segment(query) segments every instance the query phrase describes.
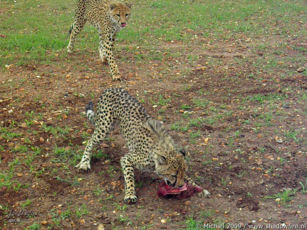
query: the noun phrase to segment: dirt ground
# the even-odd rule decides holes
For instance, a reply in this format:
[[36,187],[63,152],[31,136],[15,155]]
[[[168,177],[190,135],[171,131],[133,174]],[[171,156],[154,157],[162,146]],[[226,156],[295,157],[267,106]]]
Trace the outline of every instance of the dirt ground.
[[[227,40],[222,44],[213,44],[205,39],[196,44],[185,45],[178,42],[170,42],[159,49],[164,55],[162,59],[139,62],[135,57],[134,51],[121,49],[118,43],[116,54],[123,82],[112,82],[107,66],[102,65],[96,51],[77,51],[72,55],[54,60],[53,64],[32,64],[20,66],[10,65],[1,75],[0,97],[1,111],[1,127],[21,135],[5,138],[4,130],[0,138],[1,150],[1,170],[7,172],[14,166],[13,182],[22,184],[20,188],[6,186],[0,187],[0,229],[22,229],[37,224],[42,229],[98,229],[138,229],[201,229],[206,227],[232,229],[252,227],[271,224],[299,225],[307,222],[307,200],[303,185],[307,186],[306,133],[306,98],[307,76],[299,68],[304,66],[289,66],[295,74],[289,75],[282,70],[266,71],[254,61],[265,57],[264,53],[251,50],[254,41],[242,40]],[[155,175],[136,172],[138,204],[126,206],[123,202],[123,178],[120,168],[119,159],[127,150],[117,128],[95,152],[103,151],[103,157],[93,158],[91,171],[85,173],[77,171],[74,167],[84,148],[84,143],[93,130],[84,116],[84,106],[91,100],[96,102],[101,92],[108,87],[124,87],[141,101],[149,114],[167,124],[176,141],[186,147],[189,153],[189,175],[212,194],[209,198],[192,197],[186,200],[162,199],[157,196],[157,190],[160,180]],[[171,125],[177,123],[183,126],[198,118],[204,121],[189,125],[188,130],[178,130]],[[68,127],[69,131],[52,133],[45,127]],[[275,196],[287,190],[294,192],[288,196],[289,201],[283,202],[283,197]],[[292,57],[301,52],[288,47],[286,56]],[[61,148],[74,155],[57,155],[56,148]],[[289,43],[299,45],[303,42],[289,39]],[[35,156],[33,146],[38,147],[41,151]],[[26,164],[30,153],[34,156],[31,162]],[[190,55],[199,57],[192,61],[187,60]],[[180,56],[167,55],[173,52],[179,52]],[[279,38],[266,38],[272,43]],[[23,152],[21,146],[26,146],[28,150]]]

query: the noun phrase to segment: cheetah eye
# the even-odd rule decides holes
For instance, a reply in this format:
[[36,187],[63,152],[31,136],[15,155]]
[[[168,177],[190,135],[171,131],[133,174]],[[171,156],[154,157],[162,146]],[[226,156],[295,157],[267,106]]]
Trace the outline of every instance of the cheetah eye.
[[130,15],[128,14],[124,15],[127,17]]
[[120,14],[116,14],[117,17],[120,17]]
[[177,175],[171,175],[172,178],[176,179]]

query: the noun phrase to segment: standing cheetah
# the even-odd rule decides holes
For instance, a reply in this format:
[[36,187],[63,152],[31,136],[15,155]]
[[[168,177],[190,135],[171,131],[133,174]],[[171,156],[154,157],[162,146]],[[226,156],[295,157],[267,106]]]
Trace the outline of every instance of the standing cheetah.
[[[135,203],[137,199],[135,192],[134,169],[154,172],[164,179],[167,184],[177,188],[184,185],[185,181],[193,185],[197,185],[185,174],[187,168],[185,158],[185,151],[177,146],[161,122],[153,119],[147,114],[143,106],[125,90],[118,88],[116,89],[112,88],[104,91],[99,100],[95,114],[91,101],[86,107],[86,113],[89,120],[95,127],[94,133],[89,140],[85,149],[84,153],[80,162],[76,167],[83,170],[91,169],[90,162],[93,146],[102,141],[113,127],[115,123],[119,124],[122,134],[126,140],[129,152],[122,157],[120,161],[124,176],[125,186],[125,194],[124,201],[128,203]],[[203,195],[209,195],[208,191],[204,190]]]
[[97,28],[99,35],[99,53],[103,63],[108,63],[110,67],[111,73],[113,80],[120,79],[121,77],[118,68],[117,64],[115,62],[113,54],[113,45],[116,34],[118,31],[126,26],[130,15],[131,5],[128,3],[115,2],[111,2],[108,0],[78,0],[77,5],[75,16],[75,20],[71,27],[70,32],[70,40],[67,49],[68,53],[72,53],[76,37],[83,28],[86,22],[88,21]]

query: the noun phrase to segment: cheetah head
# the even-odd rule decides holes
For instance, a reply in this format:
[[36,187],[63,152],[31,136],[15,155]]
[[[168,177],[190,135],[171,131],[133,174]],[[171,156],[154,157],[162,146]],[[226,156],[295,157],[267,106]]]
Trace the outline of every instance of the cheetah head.
[[151,132],[156,136],[154,146],[153,148],[154,154],[155,169],[157,174],[164,179],[167,184],[173,187],[180,187],[184,185],[185,181],[184,182],[185,172],[187,168],[185,158],[185,151],[177,147],[174,142],[172,138],[166,131],[163,126],[161,122],[155,120],[149,119],[146,124],[150,127]]
[[131,9],[131,4],[127,3],[116,2],[111,2],[109,8],[110,10],[110,14],[112,18],[119,26],[123,28],[124,27],[127,25],[127,22],[129,18]]

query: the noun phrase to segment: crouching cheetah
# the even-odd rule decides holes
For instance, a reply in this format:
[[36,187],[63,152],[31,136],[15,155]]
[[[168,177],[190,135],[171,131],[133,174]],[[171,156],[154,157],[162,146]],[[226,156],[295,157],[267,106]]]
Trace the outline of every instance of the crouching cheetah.
[[99,53],[103,63],[108,63],[110,67],[111,73],[113,80],[118,79],[121,77],[117,66],[114,59],[113,52],[113,43],[117,32],[121,29],[125,27],[129,18],[130,14],[131,5],[128,3],[114,2],[110,2],[110,0],[77,0],[77,7],[75,15],[75,20],[71,27],[70,32],[70,40],[67,49],[68,53],[72,53],[76,37],[83,28],[86,22],[88,21],[97,28],[99,35]]
[[[119,124],[121,132],[127,143],[129,152],[121,158],[120,163],[123,171],[125,184],[125,194],[124,201],[127,203],[135,203],[137,199],[135,192],[134,169],[154,172],[164,179],[167,184],[177,188],[184,185],[185,181],[193,185],[197,185],[189,178],[184,174],[187,168],[185,160],[185,151],[177,146],[174,142],[172,138],[167,132],[162,123],[151,118],[146,112],[143,106],[125,90],[118,88],[112,88],[104,91],[99,100],[95,114],[93,110],[93,104],[90,102],[86,107],[86,113],[89,120],[95,127],[94,133],[89,140],[86,146],[84,153],[80,162],[76,167],[83,170],[91,169],[90,162],[93,146],[103,140],[112,128],[115,123]],[[208,191],[204,190],[204,195],[209,195]]]

